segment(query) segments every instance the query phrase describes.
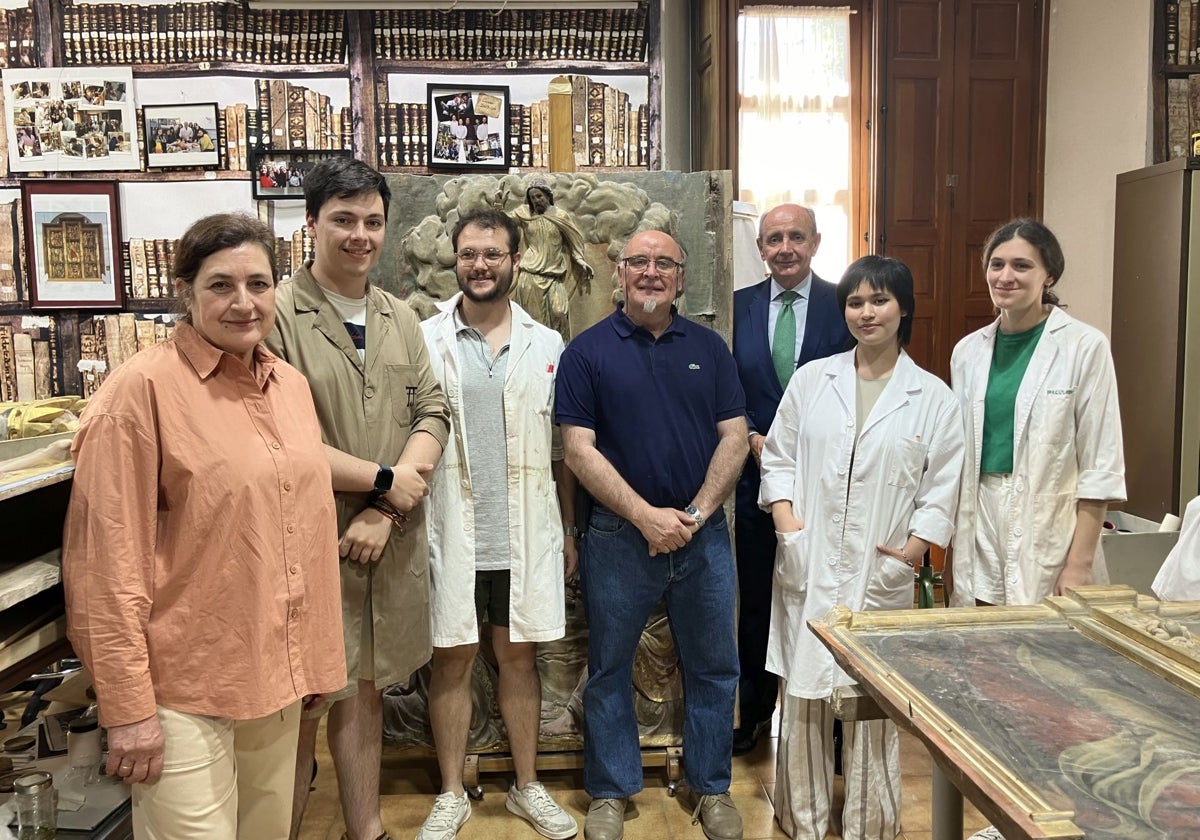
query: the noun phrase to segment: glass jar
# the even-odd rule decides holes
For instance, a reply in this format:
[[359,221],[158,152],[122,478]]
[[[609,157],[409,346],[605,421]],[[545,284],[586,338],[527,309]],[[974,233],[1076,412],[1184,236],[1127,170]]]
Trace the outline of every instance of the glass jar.
[[80,717],[69,722],[67,738],[69,774],[78,778],[83,785],[95,784],[98,778],[102,753],[101,732],[98,721],[95,717]]
[[14,797],[17,808],[19,840],[50,840],[55,837],[57,824],[57,792],[53,786],[53,779],[50,773],[42,771],[33,771],[18,777],[14,782]]

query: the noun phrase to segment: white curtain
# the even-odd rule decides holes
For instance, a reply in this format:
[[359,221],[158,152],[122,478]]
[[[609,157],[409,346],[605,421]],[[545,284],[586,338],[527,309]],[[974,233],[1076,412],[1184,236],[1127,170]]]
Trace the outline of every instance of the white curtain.
[[795,202],[815,209],[823,242],[813,266],[817,273],[836,281],[853,253],[849,242],[851,211],[851,128],[849,8],[781,6],[748,6],[739,14],[739,199],[754,204],[760,213],[782,203]]

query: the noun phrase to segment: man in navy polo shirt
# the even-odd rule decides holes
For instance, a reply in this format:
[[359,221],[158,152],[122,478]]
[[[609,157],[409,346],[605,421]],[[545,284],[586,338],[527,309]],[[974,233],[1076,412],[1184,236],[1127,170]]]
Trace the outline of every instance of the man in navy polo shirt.
[[718,334],[677,314],[673,303],[683,291],[685,254],[671,235],[647,230],[629,239],[619,260],[618,278],[626,302],[608,318],[577,336],[562,354],[556,388],[556,417],[561,426],[567,464],[597,501],[582,548],[581,573],[589,635],[588,679],[584,695],[585,788],[592,797],[585,828],[586,840],[621,840],[626,800],[642,789],[642,767],[631,686],[633,661],[640,634],[655,604],[664,598],[683,675],[685,695],[685,782],[700,797],[697,812],[709,840],[737,840],[742,837],[742,821],[729,795],[734,701],[739,674],[735,629],[736,573],[722,504],[733,489],[748,451],[744,398],[732,354]]

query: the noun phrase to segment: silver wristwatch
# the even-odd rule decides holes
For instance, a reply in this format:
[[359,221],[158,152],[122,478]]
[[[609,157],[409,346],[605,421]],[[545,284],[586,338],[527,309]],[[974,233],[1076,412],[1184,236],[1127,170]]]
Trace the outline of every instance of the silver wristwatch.
[[692,517],[695,521],[697,528],[702,527],[706,521],[704,516],[694,504],[688,504],[683,510],[686,514]]

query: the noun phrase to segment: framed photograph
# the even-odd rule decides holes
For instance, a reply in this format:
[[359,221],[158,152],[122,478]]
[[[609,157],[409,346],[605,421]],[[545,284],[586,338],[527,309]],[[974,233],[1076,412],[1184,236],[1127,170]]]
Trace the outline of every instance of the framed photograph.
[[138,170],[141,162],[136,147],[136,127],[131,67],[105,67],[101,68],[4,69],[2,76],[10,172],[44,171],[49,172]]
[[148,168],[199,167],[215,167],[219,164],[218,103],[142,105],[145,145],[145,159]]
[[427,100],[430,115],[429,126],[427,166],[434,169],[473,170],[506,170],[508,166],[510,94],[508,86],[485,86],[479,85],[453,86],[430,83],[427,87]]
[[320,161],[332,157],[350,156],[351,152],[347,150],[265,150],[251,155],[252,197],[257,200],[302,200],[304,196],[304,181],[308,171]]
[[31,309],[114,309],[123,305],[123,293],[118,203],[117,181],[49,180],[21,181],[29,282],[29,301]]

